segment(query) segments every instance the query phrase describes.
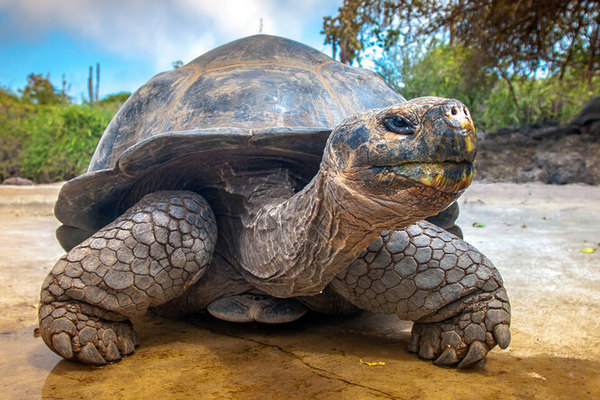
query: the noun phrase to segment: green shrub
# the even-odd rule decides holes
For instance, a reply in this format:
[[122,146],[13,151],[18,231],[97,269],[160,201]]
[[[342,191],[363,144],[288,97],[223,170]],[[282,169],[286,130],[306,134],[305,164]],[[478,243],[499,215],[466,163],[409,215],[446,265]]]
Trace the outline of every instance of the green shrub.
[[542,121],[568,123],[588,101],[600,92],[600,80],[597,76],[591,82],[569,69],[560,78],[560,71],[550,71],[546,77],[537,77],[515,75],[508,81],[499,77],[496,73],[479,68],[473,55],[460,46],[452,46],[434,41],[420,53],[413,48],[403,54],[401,49],[396,49],[385,55],[377,64],[379,72],[408,99],[421,96],[436,96],[456,98],[462,101],[469,107],[476,125],[479,129],[491,131],[510,125],[527,125]]
[[67,106],[51,106],[39,107],[30,117],[26,124],[28,134],[23,143],[21,162],[21,174],[37,182],[47,182],[70,179],[84,172],[96,146],[105,128],[114,114],[113,110],[84,105],[69,105]]
[[26,121],[33,106],[21,101],[20,98],[6,89],[0,88],[0,181],[1,181],[11,176],[20,175],[20,157],[23,138],[27,137],[27,131],[24,129],[23,122]]
[[7,90],[0,87],[0,181],[12,176],[23,176],[38,182],[50,182],[73,178],[85,171],[96,146],[105,128],[123,102],[129,97],[129,93],[120,93],[109,96],[93,104],[74,105],[66,102],[50,104],[18,96]]

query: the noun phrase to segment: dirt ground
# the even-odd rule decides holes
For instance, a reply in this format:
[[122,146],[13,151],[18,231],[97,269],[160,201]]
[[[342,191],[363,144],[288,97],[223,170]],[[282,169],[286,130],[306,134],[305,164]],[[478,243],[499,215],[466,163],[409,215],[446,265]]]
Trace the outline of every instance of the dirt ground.
[[[149,315],[134,321],[141,337],[141,347],[123,362],[101,368],[88,367],[61,360],[34,336],[39,288],[44,277],[63,252],[53,237],[57,223],[50,212],[60,185],[24,187],[0,186],[0,389],[5,399],[173,398],[230,399],[364,399],[379,398],[412,399],[600,399],[600,393],[600,187],[580,185],[555,186],[538,184],[476,183],[461,197],[461,223],[466,239],[493,260],[504,277],[513,308],[512,343],[508,350],[493,349],[486,362],[466,371],[439,368],[405,351],[411,324],[389,316],[366,313],[344,318],[308,316],[295,323],[279,326],[229,324],[202,315],[183,321],[172,321]],[[585,247],[599,247],[591,255],[580,252]],[[380,362],[386,365],[368,366],[368,362]]]

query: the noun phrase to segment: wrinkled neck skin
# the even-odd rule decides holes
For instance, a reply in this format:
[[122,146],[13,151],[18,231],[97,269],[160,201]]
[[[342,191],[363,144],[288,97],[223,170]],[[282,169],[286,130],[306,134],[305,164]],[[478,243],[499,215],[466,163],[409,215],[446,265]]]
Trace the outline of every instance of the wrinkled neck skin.
[[[282,186],[292,187],[278,176],[265,179],[269,184],[260,184],[247,199],[247,215],[242,218],[242,231],[236,257],[242,266],[242,273],[253,286],[273,296],[286,297],[318,294],[341,271],[346,268],[385,230],[403,228],[436,212],[444,208],[454,200],[455,196],[447,195],[437,211],[428,213],[423,211],[423,191],[432,190],[419,185],[412,190],[406,190],[399,202],[381,201],[349,188],[340,177],[322,164],[320,171],[303,190],[286,198],[282,194],[287,191]],[[440,192],[426,195],[440,198]]]

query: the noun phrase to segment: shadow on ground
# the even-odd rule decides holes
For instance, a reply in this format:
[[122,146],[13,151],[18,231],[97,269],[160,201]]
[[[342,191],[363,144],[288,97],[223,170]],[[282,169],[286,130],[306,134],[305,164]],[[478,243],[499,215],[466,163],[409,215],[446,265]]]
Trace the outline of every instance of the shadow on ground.
[[[383,398],[406,399],[432,399],[453,398],[467,399],[592,398],[600,392],[600,362],[553,356],[517,357],[510,351],[493,351],[486,362],[466,371],[441,368],[420,360],[405,351],[410,325],[391,318],[365,314],[348,319],[310,316],[296,323],[283,326],[239,325],[215,320],[208,316],[196,316],[185,321],[173,321],[150,315],[134,322],[140,333],[142,345],[132,356],[118,363],[101,368],[87,367],[53,357],[55,364],[43,382],[41,397],[51,399],[102,398],[138,399],[151,397],[169,399],[197,398],[208,399],[304,399],[325,398],[348,399]],[[30,336],[25,362],[42,370],[50,365],[38,357],[45,352],[39,340]],[[383,336],[354,332],[375,323],[381,324],[384,331],[394,325],[396,329]],[[511,349],[528,342],[517,329]],[[368,366],[366,362],[385,362],[384,366]]]

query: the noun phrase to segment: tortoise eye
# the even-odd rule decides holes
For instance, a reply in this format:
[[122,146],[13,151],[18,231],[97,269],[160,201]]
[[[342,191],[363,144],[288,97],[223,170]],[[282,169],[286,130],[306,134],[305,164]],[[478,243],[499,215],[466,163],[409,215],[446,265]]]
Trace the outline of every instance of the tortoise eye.
[[390,131],[395,133],[408,135],[415,132],[415,128],[414,124],[409,121],[401,116],[397,115],[392,115],[384,118],[383,123],[386,128]]

